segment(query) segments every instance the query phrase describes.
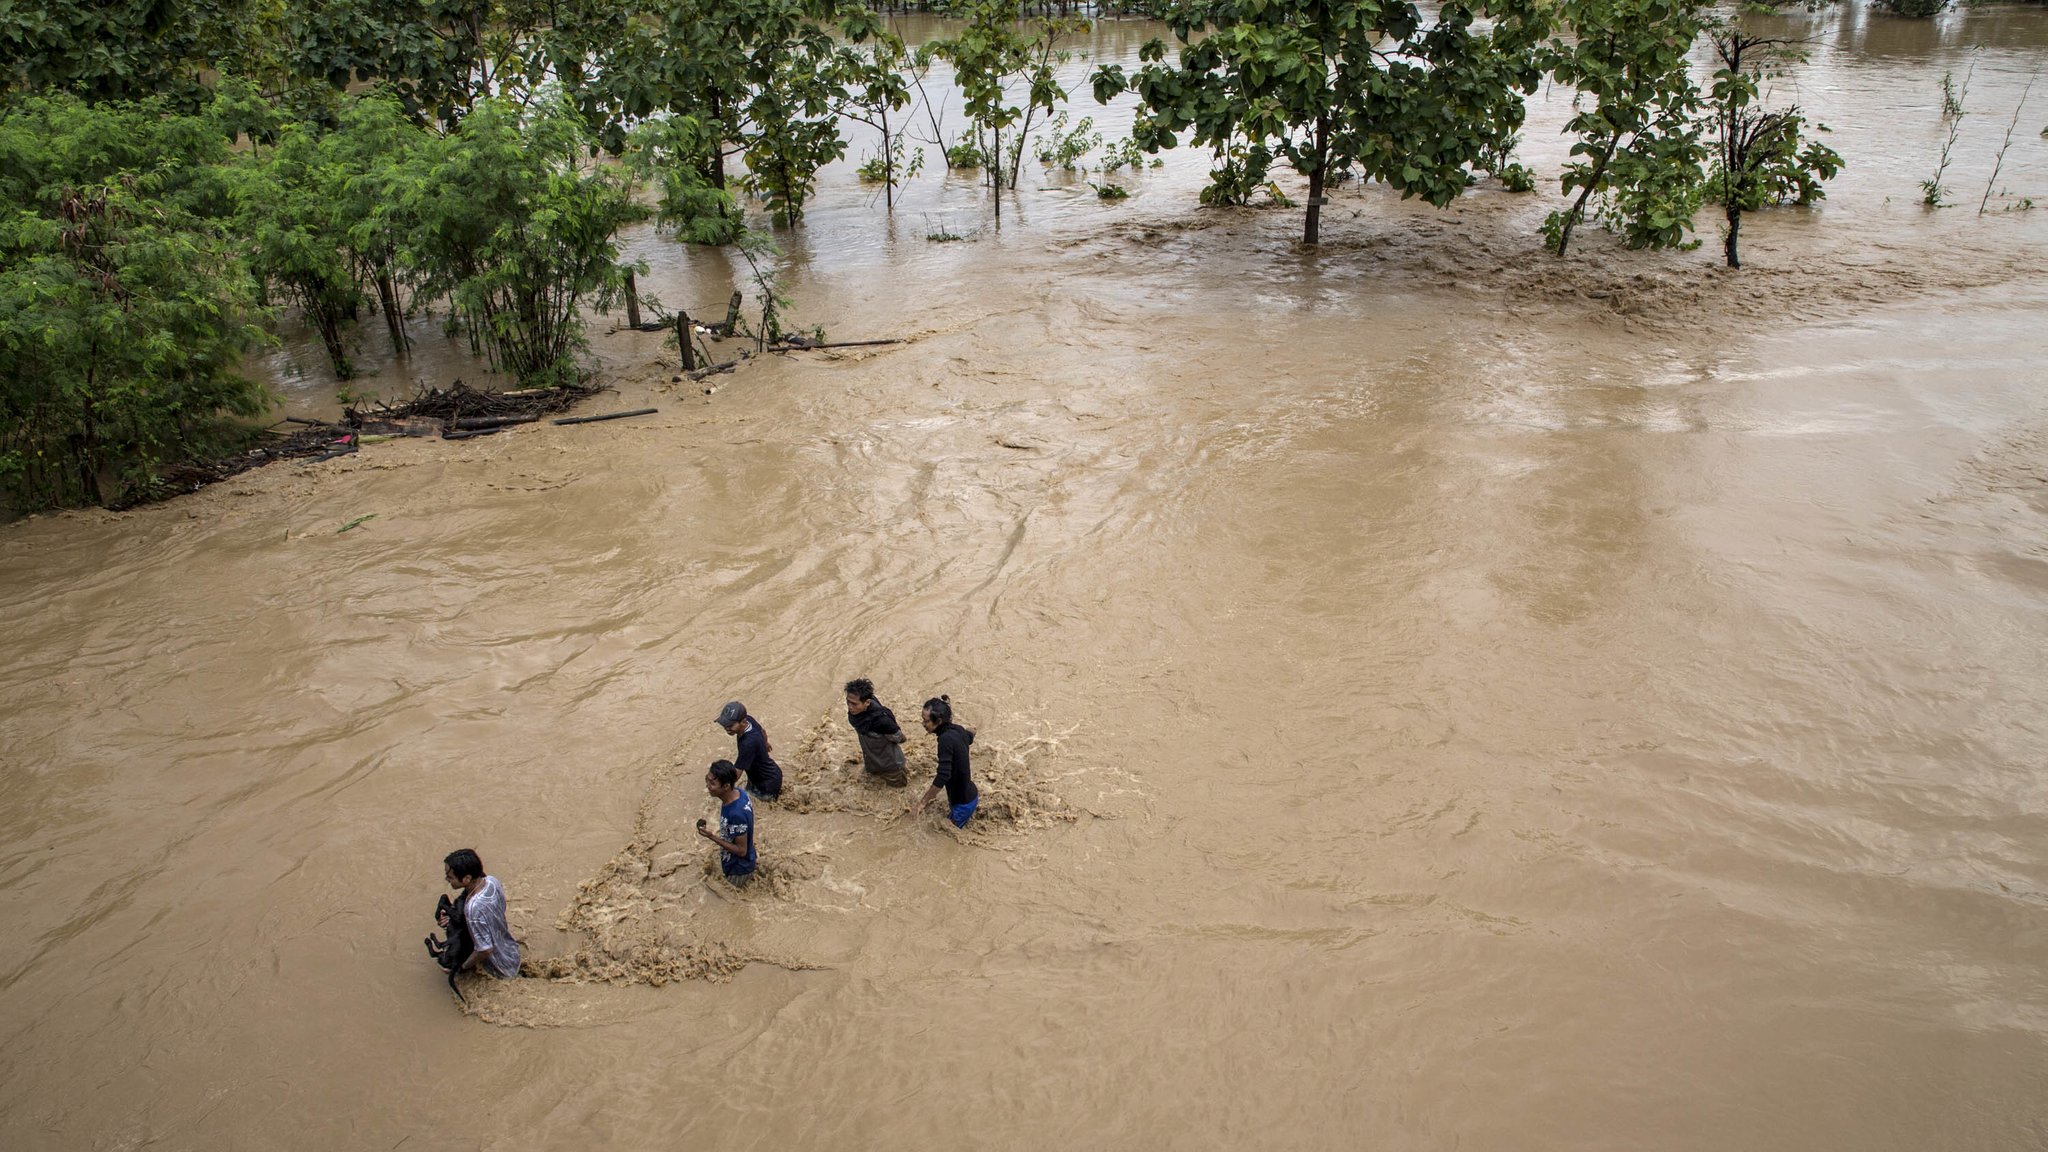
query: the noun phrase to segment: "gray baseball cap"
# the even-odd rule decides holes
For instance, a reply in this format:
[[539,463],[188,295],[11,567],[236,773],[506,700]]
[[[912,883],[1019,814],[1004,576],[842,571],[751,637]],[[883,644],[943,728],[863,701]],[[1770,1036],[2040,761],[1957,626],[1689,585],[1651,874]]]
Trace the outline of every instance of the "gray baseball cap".
[[725,704],[716,719],[716,723],[723,727],[728,727],[746,717],[746,711],[742,703],[738,701],[732,701]]

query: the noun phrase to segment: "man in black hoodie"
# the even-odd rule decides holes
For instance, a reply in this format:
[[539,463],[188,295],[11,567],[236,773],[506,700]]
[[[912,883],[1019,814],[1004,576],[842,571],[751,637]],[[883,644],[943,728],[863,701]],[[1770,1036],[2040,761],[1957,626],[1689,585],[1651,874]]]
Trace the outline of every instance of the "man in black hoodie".
[[865,771],[894,787],[903,787],[908,783],[903,747],[905,737],[892,711],[875,698],[872,683],[865,678],[848,681],[844,687],[849,722],[856,732],[862,750]]
[[925,702],[922,715],[923,727],[937,738],[937,769],[933,781],[917,803],[910,810],[911,814],[921,811],[944,790],[949,805],[949,818],[957,828],[964,828],[978,807],[978,791],[972,778],[969,750],[974,738],[973,732],[953,722],[949,698],[943,695]]

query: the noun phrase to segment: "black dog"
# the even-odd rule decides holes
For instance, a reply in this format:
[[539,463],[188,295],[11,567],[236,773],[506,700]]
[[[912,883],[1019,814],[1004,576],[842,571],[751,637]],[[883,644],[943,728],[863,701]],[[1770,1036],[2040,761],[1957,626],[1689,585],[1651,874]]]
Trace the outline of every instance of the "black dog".
[[445,926],[447,937],[445,942],[431,935],[424,939],[428,953],[446,972],[449,985],[460,1000],[466,1000],[456,982],[456,976],[474,953],[474,945],[466,922],[465,909],[468,896],[466,892],[459,900],[452,901],[444,894],[439,897],[435,915],[437,924]]

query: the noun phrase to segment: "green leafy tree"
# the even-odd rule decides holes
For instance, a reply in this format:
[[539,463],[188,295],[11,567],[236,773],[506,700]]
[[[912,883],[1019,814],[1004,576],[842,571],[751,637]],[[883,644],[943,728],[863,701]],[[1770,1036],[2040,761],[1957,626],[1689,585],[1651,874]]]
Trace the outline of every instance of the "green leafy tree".
[[208,73],[245,63],[260,40],[249,35],[262,25],[267,6],[244,0],[18,0],[0,4],[0,86],[36,92],[64,91],[95,100],[160,97],[182,111],[198,111],[209,99],[203,81]]
[[412,222],[405,214],[401,194],[418,151],[427,145],[429,136],[408,118],[400,101],[380,93],[351,101],[342,113],[338,126],[322,142],[327,160],[343,177],[331,190],[344,232],[343,242],[360,277],[374,287],[395,354],[402,358],[410,351],[403,321],[407,306],[401,294],[416,278],[399,257]]
[[296,0],[286,5],[281,35],[286,66],[295,77],[324,80],[337,91],[356,83],[382,81],[413,117],[453,126],[484,97],[531,104],[549,81],[573,90],[587,79],[584,58],[599,35],[619,27],[618,5],[589,0]]
[[[1000,226],[1003,187],[1015,188],[1032,123],[1068,97],[1057,79],[1057,67],[1069,58],[1058,46],[1065,37],[1088,28],[1088,21],[1064,17],[1020,20],[1017,0],[964,0],[953,9],[967,24],[956,36],[933,44],[935,50],[953,64],[967,118],[987,144],[979,150],[994,196],[996,227]],[[969,166],[950,159],[952,167]]]
[[1725,216],[1724,259],[1728,268],[1740,268],[1739,239],[1743,214],[1780,201],[1788,188],[1801,203],[1821,197],[1820,183],[1838,173],[1844,162],[1838,154],[1803,135],[1808,122],[1797,106],[1775,108],[1765,105],[1762,82],[1800,56],[1796,40],[1750,32],[1739,13],[1710,30],[1717,62],[1707,108],[1716,149],[1713,171],[1707,185],[1708,194],[1721,205]]
[[319,335],[337,379],[348,380],[356,374],[348,353],[347,332],[365,298],[356,263],[349,252],[343,194],[349,172],[336,163],[316,126],[302,122],[285,128],[275,147],[236,168],[236,230],[246,237],[246,252],[251,271],[266,284],[280,288]]
[[623,289],[627,266],[619,261],[615,235],[623,225],[641,217],[622,174],[584,164],[593,143],[582,120],[566,101],[545,101],[523,115],[516,105],[485,99],[452,132],[421,147],[401,191],[402,208],[412,227],[402,258],[419,273],[422,293],[447,296],[495,365],[527,384],[554,385],[572,382],[580,375],[575,356],[583,347],[582,304],[608,309]]
[[886,211],[893,212],[893,198],[904,172],[902,123],[892,120],[892,115],[910,106],[910,74],[914,63],[902,40],[891,32],[878,33],[866,51],[851,54],[846,58],[843,79],[851,95],[845,115],[880,132],[881,144],[873,162],[876,182],[882,184]]
[[0,477],[18,508],[117,502],[150,488],[160,467],[199,455],[224,443],[224,420],[258,415],[268,401],[264,390],[235,370],[244,353],[263,339],[252,278],[223,227],[227,199],[218,172],[226,157],[226,140],[214,120],[172,114],[166,102],[83,104],[71,97],[17,98],[0,110]]
[[1561,257],[1567,251],[1573,230],[1597,197],[1611,200],[1606,217],[1617,223],[1630,247],[1682,247],[1699,203],[1706,150],[1698,117],[1699,97],[1688,57],[1706,23],[1702,0],[1560,0],[1558,15],[1568,33],[1551,39],[1542,52],[1543,62],[1558,81],[1578,89],[1566,131],[1577,136],[1560,183],[1566,196],[1578,193],[1567,209],[1550,213],[1543,226],[1548,246]]
[[[1262,148],[1284,159],[1310,182],[1303,243],[1318,243],[1325,190],[1334,173],[1350,171],[1444,206],[1471,182],[1471,166],[1524,121],[1522,98],[1540,79],[1534,49],[1546,29],[1542,9],[1509,0],[1484,8],[1446,2],[1432,23],[1408,0],[1201,0],[1173,10],[1168,22],[1180,46],[1177,65],[1164,63],[1165,45],[1155,39],[1140,52],[1145,65],[1128,77],[1119,65],[1104,66],[1095,74],[1095,97],[1104,102],[1129,88],[1141,101],[1133,135],[1148,151],[1176,145],[1180,132],[1213,149],[1220,161],[1240,141],[1253,162]],[[1493,19],[1489,31],[1474,32],[1474,18],[1483,11]]]
[[705,157],[719,146],[717,138],[692,117],[667,115],[638,124],[627,139],[626,166],[638,178],[653,184],[656,197],[656,224],[694,244],[721,245],[739,242],[745,230],[743,218],[730,193],[714,184],[705,173]]
[[703,153],[703,176],[714,189],[729,188],[728,158],[745,157],[748,188],[761,197],[779,223],[799,222],[819,168],[845,154],[838,118],[849,97],[843,82],[850,50],[840,42],[863,43],[880,27],[877,17],[851,0],[681,0],[658,6],[623,30],[583,107],[609,149],[622,149],[635,122],[665,114],[693,119],[713,142]]

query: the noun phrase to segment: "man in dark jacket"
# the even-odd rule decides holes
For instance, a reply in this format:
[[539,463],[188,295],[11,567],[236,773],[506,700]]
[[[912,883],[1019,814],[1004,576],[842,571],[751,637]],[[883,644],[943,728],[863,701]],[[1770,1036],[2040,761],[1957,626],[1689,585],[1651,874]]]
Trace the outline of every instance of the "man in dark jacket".
[[734,700],[725,705],[715,721],[737,740],[737,750],[734,764],[747,783],[747,789],[754,797],[771,800],[779,797],[783,784],[782,770],[770,755],[771,748],[765,730],[749,716],[743,704]]
[[906,764],[902,746],[906,738],[891,710],[875,698],[872,683],[865,678],[848,681],[844,687],[849,722],[856,732],[862,750],[865,772],[895,787],[907,785]]
[[924,728],[937,738],[937,768],[933,781],[917,803],[908,811],[913,814],[922,810],[944,790],[947,797],[949,818],[956,828],[964,828],[978,807],[978,791],[972,778],[969,750],[975,733],[953,722],[949,698],[943,695],[924,703],[922,717]]

